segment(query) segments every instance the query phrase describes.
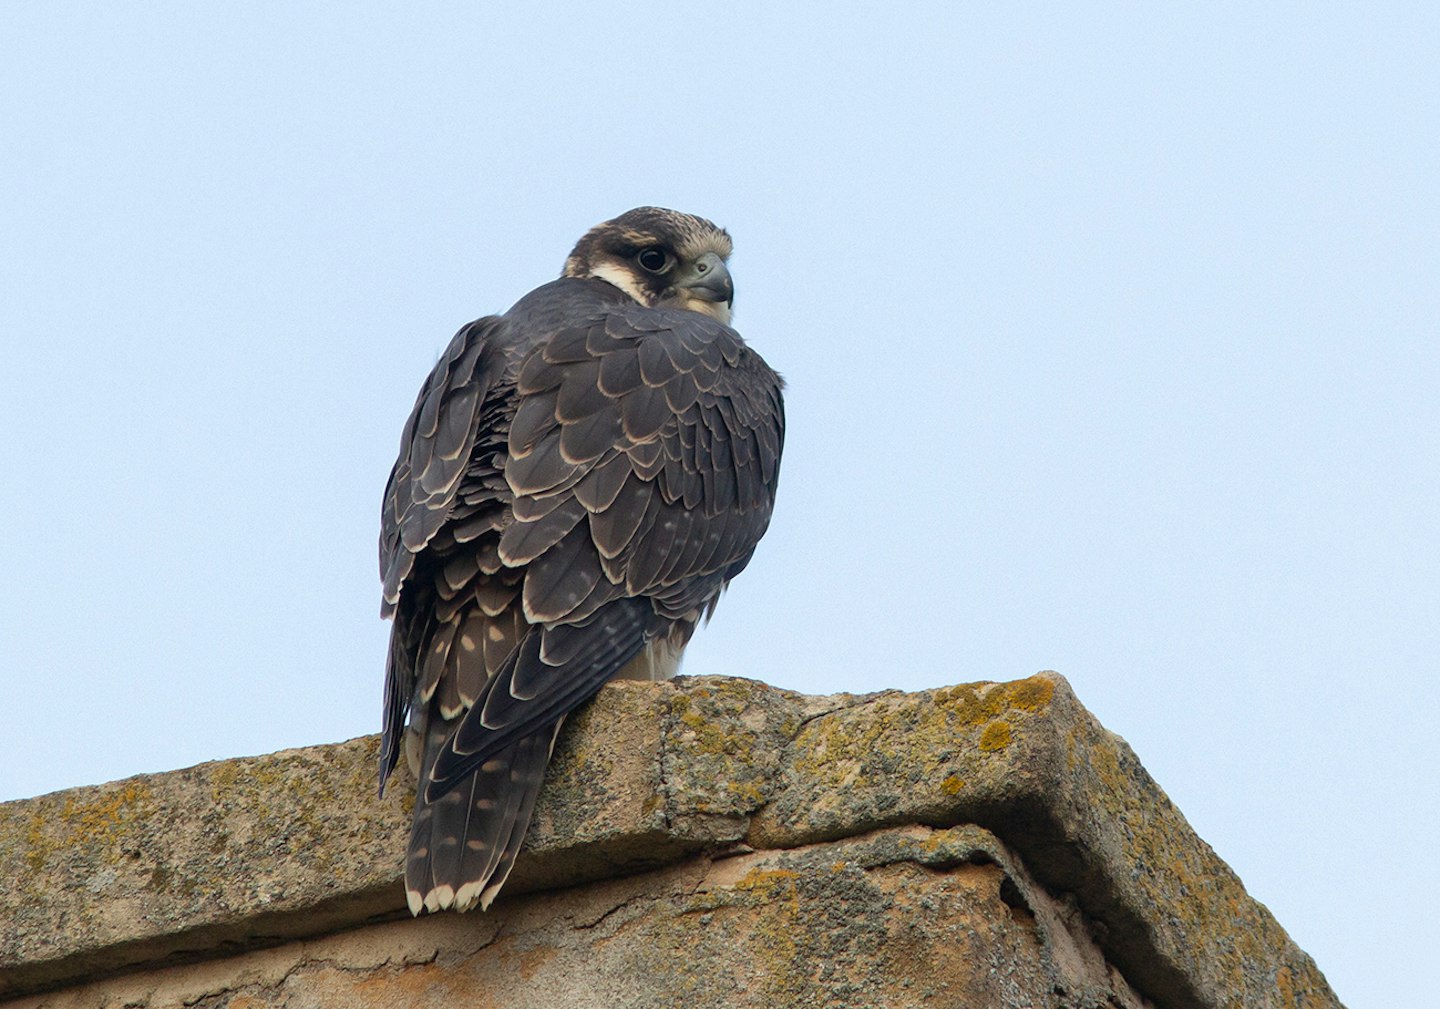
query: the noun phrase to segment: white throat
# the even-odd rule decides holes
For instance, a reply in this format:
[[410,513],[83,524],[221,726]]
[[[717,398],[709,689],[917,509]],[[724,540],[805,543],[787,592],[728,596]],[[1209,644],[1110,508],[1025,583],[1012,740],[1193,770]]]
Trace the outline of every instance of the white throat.
[[636,283],[634,275],[629,271],[614,263],[602,262],[591,269],[590,276],[605,281],[627,293],[632,299],[641,304],[648,304],[641,289]]

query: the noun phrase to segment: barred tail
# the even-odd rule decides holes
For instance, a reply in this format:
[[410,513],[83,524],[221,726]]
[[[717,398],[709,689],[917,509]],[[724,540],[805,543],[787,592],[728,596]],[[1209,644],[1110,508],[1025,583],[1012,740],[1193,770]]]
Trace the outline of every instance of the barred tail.
[[449,908],[464,912],[479,904],[482,910],[488,907],[508,877],[526,833],[563,716],[553,724],[515,740],[484,761],[470,776],[431,801],[426,801],[424,784],[455,723],[442,720],[432,705],[426,734],[405,872],[407,898],[412,914]]

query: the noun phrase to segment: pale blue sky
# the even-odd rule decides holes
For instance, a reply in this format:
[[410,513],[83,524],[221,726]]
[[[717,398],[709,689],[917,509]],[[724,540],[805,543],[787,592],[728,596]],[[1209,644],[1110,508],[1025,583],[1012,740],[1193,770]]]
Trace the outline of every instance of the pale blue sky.
[[1440,256],[1440,8],[1428,4],[1114,5],[658,6],[77,4],[13,2],[0,8],[0,448],[8,574],[0,593],[0,664],[5,684],[0,799],[375,731],[384,643],[374,557],[379,498],[414,391],[455,328],[553,277],[581,231],[636,204],[658,203],[713,217],[736,236],[737,327],[790,380],[787,455],[772,532],[688,655],[687,672],[741,674],[810,693],[907,689],[1059,669],[1107,726],[1125,737],[1195,826],[1317,962],[1350,1005],[1430,1006],[1420,965],[1433,954],[1440,631]]

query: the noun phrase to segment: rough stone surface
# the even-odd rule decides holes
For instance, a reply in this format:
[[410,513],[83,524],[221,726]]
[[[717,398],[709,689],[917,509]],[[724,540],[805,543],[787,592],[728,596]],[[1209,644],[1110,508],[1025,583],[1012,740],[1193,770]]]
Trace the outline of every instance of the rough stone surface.
[[358,930],[221,961],[113,979],[19,1005],[63,1009],[97,1006],[137,1009],[165,1006],[369,1006],[610,1007],[834,1006],[839,1007],[1001,1006],[1142,1008],[1148,1005],[1105,960],[1080,913],[1053,900],[1028,880],[1000,841],[974,826],[944,830],[908,826],[852,839],[722,860],[694,859],[654,873],[580,887],[513,903],[489,916],[447,916]]
[[750,1006],[1338,1006],[1318,969],[1186,823],[1122,741],[1099,726],[1055,673],[1010,683],[964,685],[920,693],[810,698],[730,677],[610,685],[565,731],[517,872],[491,913],[404,920],[399,874],[410,801],[405,787],[374,798],[375,737],[152,775],[0,805],[0,996],[19,1006],[320,1005],[477,1005]]

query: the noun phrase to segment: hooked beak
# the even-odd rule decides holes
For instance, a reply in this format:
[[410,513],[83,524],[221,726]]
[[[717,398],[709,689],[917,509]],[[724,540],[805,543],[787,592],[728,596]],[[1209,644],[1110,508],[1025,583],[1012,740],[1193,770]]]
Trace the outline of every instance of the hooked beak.
[[718,254],[711,252],[705,254],[675,274],[672,283],[673,290],[682,298],[729,305],[733,301],[734,293],[733,281],[723,259]]

